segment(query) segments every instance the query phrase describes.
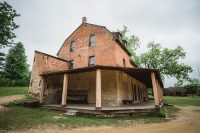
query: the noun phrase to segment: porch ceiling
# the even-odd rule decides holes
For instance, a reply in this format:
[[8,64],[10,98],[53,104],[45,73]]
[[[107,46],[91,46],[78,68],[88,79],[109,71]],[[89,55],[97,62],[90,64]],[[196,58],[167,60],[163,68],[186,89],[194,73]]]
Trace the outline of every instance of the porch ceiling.
[[151,73],[152,72],[154,72],[156,76],[156,77],[160,83],[162,87],[164,87],[162,82],[160,74],[158,69],[152,69],[140,68],[136,68],[120,67],[110,66],[106,66],[94,65],[96,66],[92,66],[81,68],[72,69],[61,71],[50,72],[46,72],[40,75],[42,76],[59,75],[63,75],[64,73],[71,74],[85,72],[93,71],[97,69],[106,70],[116,70],[124,72],[135,78],[140,81],[146,84],[147,87],[152,88]]

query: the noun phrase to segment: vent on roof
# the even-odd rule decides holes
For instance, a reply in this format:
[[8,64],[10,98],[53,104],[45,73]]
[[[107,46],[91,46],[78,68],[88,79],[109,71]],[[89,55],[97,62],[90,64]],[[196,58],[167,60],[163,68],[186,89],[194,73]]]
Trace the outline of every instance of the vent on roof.
[[87,18],[85,17],[82,18],[82,23],[87,23]]
[[120,32],[112,32],[113,36],[119,40],[121,43],[122,41],[122,36]]

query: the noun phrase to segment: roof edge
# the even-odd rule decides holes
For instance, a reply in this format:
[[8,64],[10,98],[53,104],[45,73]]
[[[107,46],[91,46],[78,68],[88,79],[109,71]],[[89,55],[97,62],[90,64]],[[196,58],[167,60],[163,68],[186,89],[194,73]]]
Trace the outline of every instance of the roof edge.
[[164,87],[160,74],[159,69],[142,68],[137,68],[125,67],[109,66],[96,65],[92,66],[91,66],[80,68],[71,69],[59,71],[49,72],[44,73],[39,76],[45,76],[59,74],[68,73],[70,74],[74,73],[85,72],[98,69],[107,70],[118,70],[120,71],[131,70],[135,71],[133,70],[140,72],[140,71],[143,72],[148,72],[146,73],[154,72],[156,76],[160,82],[162,86],[163,87]]
[[68,62],[68,61],[55,56],[45,53],[35,50],[35,54],[36,53],[44,55],[49,56],[56,59],[66,62]]

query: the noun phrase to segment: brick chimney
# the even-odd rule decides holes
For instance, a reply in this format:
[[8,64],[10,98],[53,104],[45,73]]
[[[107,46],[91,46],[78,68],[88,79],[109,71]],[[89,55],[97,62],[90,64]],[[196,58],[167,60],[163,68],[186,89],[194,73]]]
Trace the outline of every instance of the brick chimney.
[[82,18],[82,23],[87,23],[87,18],[85,17]]

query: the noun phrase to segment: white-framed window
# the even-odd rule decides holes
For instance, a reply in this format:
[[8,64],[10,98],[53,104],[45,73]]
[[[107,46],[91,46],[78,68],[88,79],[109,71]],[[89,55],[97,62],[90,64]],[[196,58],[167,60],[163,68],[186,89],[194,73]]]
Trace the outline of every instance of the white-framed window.
[[94,65],[95,65],[95,56],[89,56],[88,63],[89,66]]
[[76,42],[75,41],[71,41],[70,47],[70,51],[74,51],[76,47]]
[[90,35],[89,41],[89,45],[90,47],[95,46],[96,38],[97,37],[93,34],[94,35]]

